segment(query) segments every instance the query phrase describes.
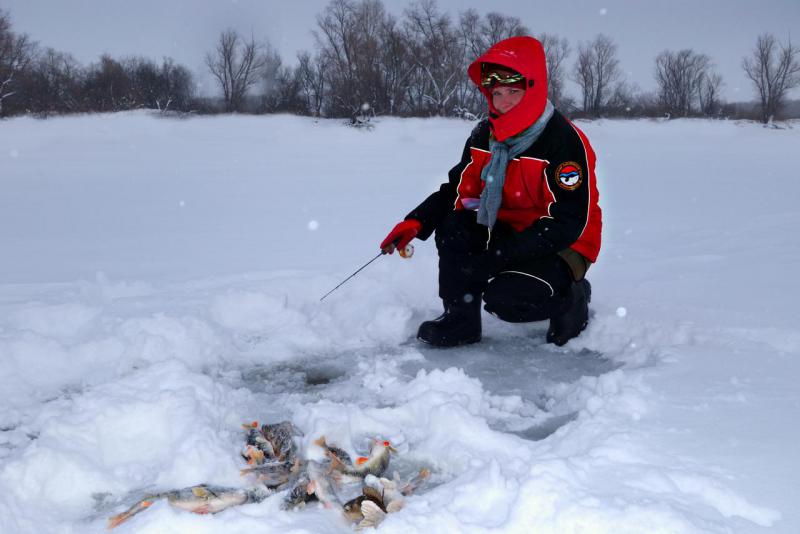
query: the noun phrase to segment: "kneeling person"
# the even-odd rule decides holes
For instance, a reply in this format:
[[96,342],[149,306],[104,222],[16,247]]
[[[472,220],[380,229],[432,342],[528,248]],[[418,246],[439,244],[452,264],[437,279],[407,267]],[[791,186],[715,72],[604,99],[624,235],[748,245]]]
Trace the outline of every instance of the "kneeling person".
[[477,342],[481,339],[480,304],[485,301],[485,310],[510,323],[550,320],[546,341],[560,345],[579,335],[587,324],[591,288],[584,274],[599,255],[602,221],[595,175],[595,154],[586,136],[547,101],[547,81],[545,57],[541,43],[532,37],[515,37],[498,42],[469,66],[468,75],[487,98],[489,117],[477,125],[466,142],[460,162],[449,171],[449,180],[411,212],[389,234],[381,244],[383,250],[405,247],[414,237],[425,240],[434,233],[439,257],[439,295],[443,300],[444,314],[420,325],[418,339],[436,346],[453,346]]

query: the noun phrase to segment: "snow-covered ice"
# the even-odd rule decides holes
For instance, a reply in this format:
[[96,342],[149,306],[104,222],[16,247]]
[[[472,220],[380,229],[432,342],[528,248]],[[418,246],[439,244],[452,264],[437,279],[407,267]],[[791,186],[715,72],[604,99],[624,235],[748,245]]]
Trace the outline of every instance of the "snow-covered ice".
[[[509,325],[484,314],[485,342],[464,349],[434,350],[411,340],[419,321],[437,314],[435,246],[417,242],[414,259],[381,258],[321,303],[318,298],[373,256],[386,232],[440,182],[459,156],[472,124],[458,120],[382,119],[368,132],[335,121],[282,116],[167,119],[140,112],[38,120],[20,117],[0,124],[0,532],[104,532],[106,518],[141,493],[204,483],[240,486],[241,422],[292,420],[304,433],[304,448],[321,435],[355,454],[375,435],[391,440],[400,452],[391,466],[406,476],[427,465],[432,481],[380,526],[381,532],[799,532],[800,463],[796,451],[800,430],[800,326],[796,309],[800,283],[790,275],[800,262],[797,242],[799,183],[788,178],[800,137],[797,128],[767,129],[754,124],[717,121],[599,121],[581,124],[596,148],[605,228],[600,262],[591,270],[593,322],[582,336],[561,349],[543,344],[545,324]],[[348,532],[351,528],[334,512],[315,506],[292,512],[280,511],[281,495],[208,517],[182,513],[161,502],[118,528],[118,532]]]

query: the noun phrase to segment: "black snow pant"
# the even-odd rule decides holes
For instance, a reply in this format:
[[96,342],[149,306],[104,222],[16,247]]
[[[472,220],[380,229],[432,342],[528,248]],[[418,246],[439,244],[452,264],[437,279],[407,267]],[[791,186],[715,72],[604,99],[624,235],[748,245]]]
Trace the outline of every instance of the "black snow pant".
[[[573,280],[570,269],[565,260],[556,254],[540,258],[519,260],[499,268],[488,261],[486,251],[490,233],[486,227],[477,223],[476,211],[451,211],[437,229],[435,238],[439,256],[439,294],[447,307],[469,304],[479,305],[482,299],[485,303],[485,310],[507,322],[529,322],[545,320],[561,314],[569,307]],[[501,238],[514,229],[498,221],[490,234],[492,240]]]

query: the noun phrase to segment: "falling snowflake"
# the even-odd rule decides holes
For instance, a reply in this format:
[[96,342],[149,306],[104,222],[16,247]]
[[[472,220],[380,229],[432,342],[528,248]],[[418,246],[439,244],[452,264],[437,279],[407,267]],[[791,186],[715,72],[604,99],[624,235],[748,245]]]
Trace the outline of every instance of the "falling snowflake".
[[318,221],[314,220],[310,220],[312,221],[309,221],[307,226],[309,230],[314,231],[318,229],[319,225]]
[[608,13],[608,9],[606,8],[602,8],[599,10],[599,14],[602,16],[604,16]]
[[627,315],[627,311],[625,307],[618,307],[616,311],[617,316],[621,318],[625,317]]

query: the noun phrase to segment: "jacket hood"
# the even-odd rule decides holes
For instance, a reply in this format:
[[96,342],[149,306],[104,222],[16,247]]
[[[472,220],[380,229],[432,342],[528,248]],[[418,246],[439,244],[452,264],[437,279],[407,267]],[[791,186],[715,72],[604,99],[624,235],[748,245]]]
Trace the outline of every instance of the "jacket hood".
[[[468,69],[468,75],[487,99],[490,113],[489,119],[494,137],[500,142],[521,132],[533,124],[542,114],[546,105],[548,88],[546,59],[542,44],[533,37],[522,36],[508,38],[497,43],[472,63]],[[492,105],[491,88],[483,88],[480,82],[483,63],[490,63],[504,66],[522,74],[526,81],[526,90],[522,100],[510,111],[501,115]]]

